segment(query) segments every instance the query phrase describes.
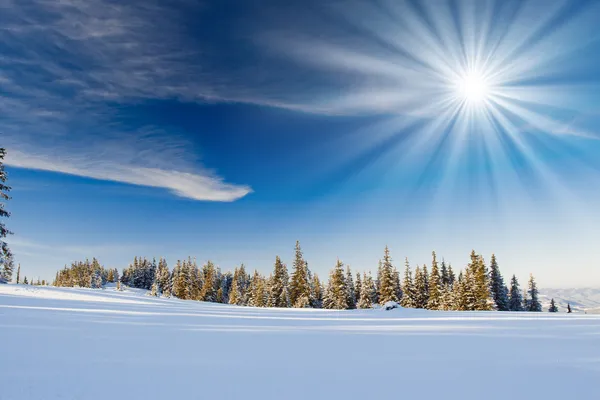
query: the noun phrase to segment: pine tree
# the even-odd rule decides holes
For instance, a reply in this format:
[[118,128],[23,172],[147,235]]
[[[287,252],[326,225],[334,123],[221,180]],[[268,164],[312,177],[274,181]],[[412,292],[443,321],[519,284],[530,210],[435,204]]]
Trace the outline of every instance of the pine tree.
[[102,275],[100,270],[99,269],[95,269],[92,276],[91,275],[90,280],[89,287],[94,288],[102,288]]
[[548,310],[549,312],[554,313],[558,312],[558,308],[555,303],[554,299],[552,297],[551,301],[550,306]]
[[426,276],[427,271],[425,267],[422,270],[418,265],[415,270],[414,279],[414,308],[425,308],[428,302],[428,280]]
[[449,265],[448,268],[448,285],[451,289],[453,287],[455,282],[456,278],[451,265]]
[[495,309],[499,311],[509,311],[509,304],[508,293],[505,286],[504,281],[499,269],[496,258],[494,254],[492,254],[490,265],[490,275],[489,273],[490,288],[493,301],[494,301]]
[[259,273],[259,272],[255,270],[250,284],[248,305],[255,307],[265,307],[267,299],[266,293],[265,280]]
[[356,290],[350,268],[350,266],[346,266],[346,285],[347,299],[348,309],[355,309],[357,301]]
[[[190,270],[186,261],[178,260],[175,267],[172,286],[172,294],[176,297],[183,300],[189,299],[190,290]],[[206,300],[209,301],[215,301],[213,300]]]
[[[200,297],[202,301],[211,302],[217,302],[222,299],[222,296],[219,296],[218,293],[219,288],[217,280],[217,271],[214,265],[210,260],[203,267],[202,273],[203,279],[203,284],[201,292]],[[221,292],[222,295],[222,289]]]
[[310,288],[309,273],[306,261],[304,260],[299,241],[297,241],[295,248],[295,257],[293,265],[293,272],[289,284],[289,295],[291,306],[298,308],[304,308],[310,306]]
[[286,265],[281,260],[278,255],[276,259],[270,287],[270,294],[272,307],[276,307],[285,308],[290,306],[289,297],[289,291],[288,287],[289,281],[287,269]]
[[229,295],[228,303],[233,305],[237,305],[241,304],[241,296],[240,289],[238,283],[238,278],[239,272],[238,268],[235,268],[234,270],[232,286],[230,290]]
[[[356,306],[360,309],[367,309],[372,308],[372,289],[373,285],[372,278],[365,273],[364,272],[362,283],[360,287],[360,293],[359,300]],[[358,275],[357,278],[358,281]]]
[[16,283],[19,284],[20,282],[20,276],[21,266],[22,265],[18,264],[17,272]]
[[362,280],[360,272],[357,272],[356,275],[355,283],[356,299],[357,306],[360,299],[362,288]]
[[387,302],[398,302],[399,300],[396,292],[397,288],[396,283],[394,277],[394,268],[392,264],[392,260],[389,253],[389,249],[386,245],[384,252],[384,257],[381,264],[381,270],[379,280],[379,304],[383,305]]
[[416,308],[415,289],[412,277],[412,271],[411,271],[408,259],[405,259],[405,268],[404,277],[402,283],[403,296],[400,303],[402,307],[409,308]]
[[567,308],[567,313],[572,313],[572,310],[569,302]]
[[429,279],[429,289],[428,293],[429,297],[426,307],[431,310],[440,310],[442,303],[442,281],[440,276],[435,252],[433,252],[432,255],[433,256],[431,272]]
[[528,307],[527,311],[536,312],[542,312],[542,306],[539,300],[539,294],[536,283],[534,279],[533,275],[530,275],[528,286]]
[[7,257],[4,260],[4,264],[2,269],[0,272],[0,281],[4,280],[7,283],[12,281],[13,272],[14,270],[14,266],[13,255],[9,252]]
[[[8,177],[4,167],[3,161],[7,151],[3,148],[0,148],[0,218],[6,218],[10,217],[10,213],[4,209],[4,202],[11,199],[7,193],[10,192],[11,188],[5,184]],[[6,264],[12,260],[12,253],[7,244],[4,240],[8,235],[12,234],[0,220],[0,271],[4,270]]]
[[314,308],[323,308],[324,292],[323,286],[316,272],[312,277],[311,282],[311,302],[312,302],[311,306]]
[[443,287],[448,286],[449,284],[449,279],[448,270],[445,263],[445,261],[443,258],[440,269],[440,273],[441,283]]
[[471,254],[471,262],[467,268],[467,269],[471,271],[473,281],[472,288],[474,295],[474,310],[483,311],[488,311],[493,309],[493,300],[490,291],[490,285],[486,266],[482,257],[473,250]]
[[23,281],[23,285],[24,283],[25,285],[29,284],[29,283],[26,276],[25,276]]
[[509,293],[509,302],[508,306],[510,311],[523,311],[523,299],[521,295],[521,290],[517,279],[514,274],[511,279],[511,285]]
[[324,301],[324,307],[330,309],[348,309],[348,295],[345,276],[344,275],[344,265],[338,258],[335,268],[331,271],[326,294]]

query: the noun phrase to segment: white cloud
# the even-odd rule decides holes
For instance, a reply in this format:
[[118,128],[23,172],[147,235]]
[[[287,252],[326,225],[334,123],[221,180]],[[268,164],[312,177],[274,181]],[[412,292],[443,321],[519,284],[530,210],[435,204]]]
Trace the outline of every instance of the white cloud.
[[102,180],[119,182],[136,185],[166,189],[181,197],[197,200],[230,202],[243,197],[252,191],[250,187],[225,183],[222,179],[205,171],[201,173],[195,172],[186,172],[156,168],[141,167],[133,165],[125,165],[112,163],[108,164],[92,160],[81,159],[66,161],[56,161],[40,155],[32,155],[15,150],[8,153],[6,164],[15,167],[56,172]]

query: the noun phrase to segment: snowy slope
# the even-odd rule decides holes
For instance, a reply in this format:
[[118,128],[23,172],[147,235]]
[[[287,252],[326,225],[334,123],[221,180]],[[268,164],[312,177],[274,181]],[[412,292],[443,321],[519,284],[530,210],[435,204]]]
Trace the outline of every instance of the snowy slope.
[[571,289],[544,289],[540,290],[540,298],[544,306],[544,311],[547,311],[551,298],[554,298],[560,312],[565,311],[569,302],[574,312],[579,311],[590,311],[594,309],[600,309],[600,289],[596,288],[573,288]]
[[141,291],[126,291],[27,287],[15,285],[0,285],[1,400],[106,399],[290,399],[492,399],[523,398],[597,400],[600,371],[600,315],[534,313],[476,313],[434,312],[409,309],[349,311],[258,309],[148,297]]

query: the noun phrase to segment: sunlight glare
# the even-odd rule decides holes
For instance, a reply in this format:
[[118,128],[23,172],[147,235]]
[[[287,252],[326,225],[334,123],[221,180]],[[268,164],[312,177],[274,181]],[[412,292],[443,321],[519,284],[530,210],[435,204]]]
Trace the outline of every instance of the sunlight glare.
[[472,103],[480,103],[487,99],[489,92],[489,86],[486,80],[482,74],[478,72],[470,72],[462,77],[457,86],[459,94],[465,100]]

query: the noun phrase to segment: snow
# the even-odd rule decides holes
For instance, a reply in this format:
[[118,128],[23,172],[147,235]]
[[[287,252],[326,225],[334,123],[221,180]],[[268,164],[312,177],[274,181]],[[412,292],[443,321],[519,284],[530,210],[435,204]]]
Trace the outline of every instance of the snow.
[[553,297],[560,312],[566,312],[568,303],[570,303],[573,312],[589,312],[600,309],[600,289],[596,288],[577,288],[555,289],[550,288],[540,290],[540,301],[542,302],[544,311],[548,309],[551,300]]
[[499,399],[512,398],[571,399],[597,399],[600,368],[600,315],[534,313],[464,312],[435,312],[400,308],[384,312],[377,310],[331,311],[327,310],[263,309],[149,297],[143,290],[85,289],[0,285],[0,373],[2,377],[1,400],[106,399],[155,399],[178,398],[203,399],[364,399],[387,398]]

